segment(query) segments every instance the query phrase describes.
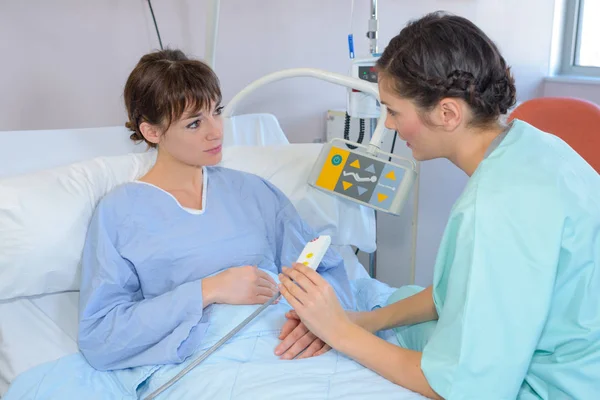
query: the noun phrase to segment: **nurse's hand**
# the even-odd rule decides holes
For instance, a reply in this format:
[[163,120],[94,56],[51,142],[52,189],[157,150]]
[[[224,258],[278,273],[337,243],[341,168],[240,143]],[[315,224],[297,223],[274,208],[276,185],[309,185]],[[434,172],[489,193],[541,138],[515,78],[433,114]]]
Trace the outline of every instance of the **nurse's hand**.
[[282,328],[279,338],[282,342],[275,348],[275,354],[285,360],[296,359],[302,359],[320,355],[325,353],[332,348],[326,344],[312,333],[308,329],[301,321],[296,312],[292,310],[285,314],[288,319]]
[[208,291],[212,294],[208,296],[210,303],[234,304],[238,305],[259,304],[263,304],[276,294],[278,289],[274,280],[269,274],[255,266],[242,266],[227,269],[216,275],[203,279],[203,291]]
[[281,293],[296,312],[302,321],[311,332],[332,347],[339,337],[339,333],[344,331],[352,322],[340,304],[334,290],[329,283],[316,272],[308,267],[296,263],[292,269],[283,267],[283,273],[279,276]]

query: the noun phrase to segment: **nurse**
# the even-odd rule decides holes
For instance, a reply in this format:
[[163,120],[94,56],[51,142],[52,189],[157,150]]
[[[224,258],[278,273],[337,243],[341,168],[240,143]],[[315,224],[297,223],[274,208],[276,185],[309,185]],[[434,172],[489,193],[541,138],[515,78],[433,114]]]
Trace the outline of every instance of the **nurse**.
[[[386,306],[362,313],[345,313],[330,285],[315,273],[300,264],[283,270],[281,292],[294,309],[287,318],[301,320],[311,331],[329,345],[395,383],[434,399],[596,399],[600,394],[600,175],[563,141],[518,120],[504,126],[498,119],[515,103],[515,86],[510,70],[494,43],[468,19],[435,12],[411,23],[393,38],[378,62],[380,97],[388,109],[387,128],[394,130],[407,142],[416,160],[446,158],[471,177],[463,193],[454,205],[440,246],[434,270],[433,285],[419,291],[409,287],[399,289]],[[373,333],[394,327],[399,347],[381,339]]]

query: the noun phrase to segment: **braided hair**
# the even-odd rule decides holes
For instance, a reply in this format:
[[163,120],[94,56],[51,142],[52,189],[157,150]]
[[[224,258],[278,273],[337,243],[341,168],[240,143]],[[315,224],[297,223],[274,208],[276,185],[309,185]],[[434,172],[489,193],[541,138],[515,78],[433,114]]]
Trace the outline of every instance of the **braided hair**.
[[408,24],[397,36],[393,38],[378,61],[377,67],[381,76],[390,77],[393,89],[401,97],[413,100],[421,110],[430,111],[444,98],[461,98],[471,107],[473,115],[472,125],[485,125],[497,120],[499,116],[505,114],[516,103],[516,88],[510,69],[494,43],[476,26],[465,18],[436,11]]

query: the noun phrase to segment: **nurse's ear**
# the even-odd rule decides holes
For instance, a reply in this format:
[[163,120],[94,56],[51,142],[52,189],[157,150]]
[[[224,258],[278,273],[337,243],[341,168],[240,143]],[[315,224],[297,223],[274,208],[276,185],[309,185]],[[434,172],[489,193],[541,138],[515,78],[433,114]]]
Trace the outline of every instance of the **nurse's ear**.
[[464,120],[466,103],[462,100],[457,98],[442,98],[433,112],[433,117],[436,125],[447,131],[453,131],[461,125]]
[[141,133],[147,141],[156,145],[159,144],[160,139],[161,131],[160,127],[154,125],[147,122],[142,122],[139,127]]

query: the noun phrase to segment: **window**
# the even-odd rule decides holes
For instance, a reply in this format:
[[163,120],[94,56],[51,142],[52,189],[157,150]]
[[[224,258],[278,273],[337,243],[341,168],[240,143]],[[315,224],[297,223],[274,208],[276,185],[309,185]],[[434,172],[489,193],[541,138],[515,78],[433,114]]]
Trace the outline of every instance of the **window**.
[[562,67],[561,72],[566,75],[591,76],[600,77],[600,25],[598,18],[600,15],[600,0],[566,0],[565,25],[564,33]]

